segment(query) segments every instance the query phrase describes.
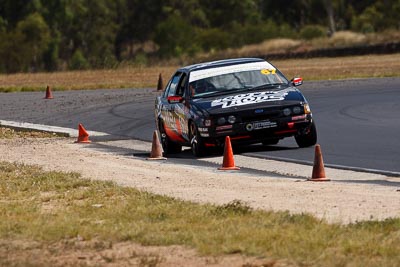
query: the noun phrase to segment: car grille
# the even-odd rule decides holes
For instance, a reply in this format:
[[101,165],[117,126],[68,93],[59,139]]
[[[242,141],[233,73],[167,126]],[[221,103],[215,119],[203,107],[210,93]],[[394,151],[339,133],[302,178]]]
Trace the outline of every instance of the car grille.
[[242,122],[248,122],[264,120],[279,118],[282,114],[283,113],[279,110],[274,110],[270,111],[265,111],[261,114],[256,114],[255,115],[253,110],[252,112],[253,114],[247,114],[243,116],[242,117]]

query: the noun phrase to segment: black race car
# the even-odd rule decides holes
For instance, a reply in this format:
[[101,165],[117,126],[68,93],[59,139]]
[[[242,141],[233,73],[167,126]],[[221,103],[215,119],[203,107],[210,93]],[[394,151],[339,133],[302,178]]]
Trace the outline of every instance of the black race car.
[[265,60],[256,58],[241,58],[209,62],[183,67],[177,70],[168,83],[161,96],[158,96],[155,102],[155,119],[165,154],[181,152],[182,146],[191,146],[194,156],[202,156],[207,154],[208,148],[212,147],[223,146],[226,135],[230,137],[232,144],[242,144],[261,143],[266,145],[277,144],[280,139],[293,136],[300,147],[308,147],[316,144],[317,134],[315,125],[310,108],[304,96],[296,87],[302,84],[302,78],[294,78],[289,82],[278,69]]

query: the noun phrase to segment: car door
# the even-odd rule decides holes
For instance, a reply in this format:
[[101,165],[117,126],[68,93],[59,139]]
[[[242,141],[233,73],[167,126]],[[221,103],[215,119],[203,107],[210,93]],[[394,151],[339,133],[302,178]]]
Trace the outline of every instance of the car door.
[[184,104],[185,100],[183,97],[186,81],[187,74],[182,72],[177,72],[171,79],[163,95],[161,102],[161,112],[166,133],[171,140],[182,143],[186,142],[187,128],[187,123],[185,123],[185,111],[186,109]]

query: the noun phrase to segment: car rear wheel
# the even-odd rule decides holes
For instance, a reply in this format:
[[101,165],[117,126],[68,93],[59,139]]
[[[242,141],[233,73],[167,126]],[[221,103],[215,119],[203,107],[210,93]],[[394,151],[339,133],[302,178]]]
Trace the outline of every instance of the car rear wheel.
[[159,127],[160,134],[161,144],[165,154],[173,154],[180,153],[182,149],[182,145],[179,144],[170,140],[165,130],[164,125],[161,121]]
[[190,125],[190,137],[191,149],[194,156],[199,157],[205,156],[207,154],[206,152],[206,148],[204,144],[204,142],[201,136],[200,135],[196,125],[192,122]]
[[317,142],[317,134],[316,127],[314,122],[312,122],[312,123],[309,130],[306,134],[300,135],[296,135],[295,138],[297,145],[302,148],[305,147],[309,147],[315,145]]

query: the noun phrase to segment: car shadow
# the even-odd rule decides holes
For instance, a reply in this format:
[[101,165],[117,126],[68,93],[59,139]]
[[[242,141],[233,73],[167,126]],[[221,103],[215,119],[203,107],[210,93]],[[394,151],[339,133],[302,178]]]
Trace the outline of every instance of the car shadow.
[[[296,150],[300,148],[296,147],[292,147],[277,145],[269,145],[255,144],[250,145],[246,145],[236,146],[234,145],[232,146],[233,154],[244,154],[249,153],[266,152],[281,151]],[[166,155],[170,158],[188,158],[197,159],[192,153],[191,148],[185,148],[179,153]],[[223,156],[224,152],[223,146],[222,148],[209,148],[207,156],[203,156],[202,158],[211,158],[221,156]]]
[[281,151],[296,150],[300,148],[296,147],[292,147],[277,145],[263,145],[259,144],[261,145],[252,145],[236,147],[234,145],[233,148],[234,153],[241,154],[245,153],[264,152],[268,152]]

